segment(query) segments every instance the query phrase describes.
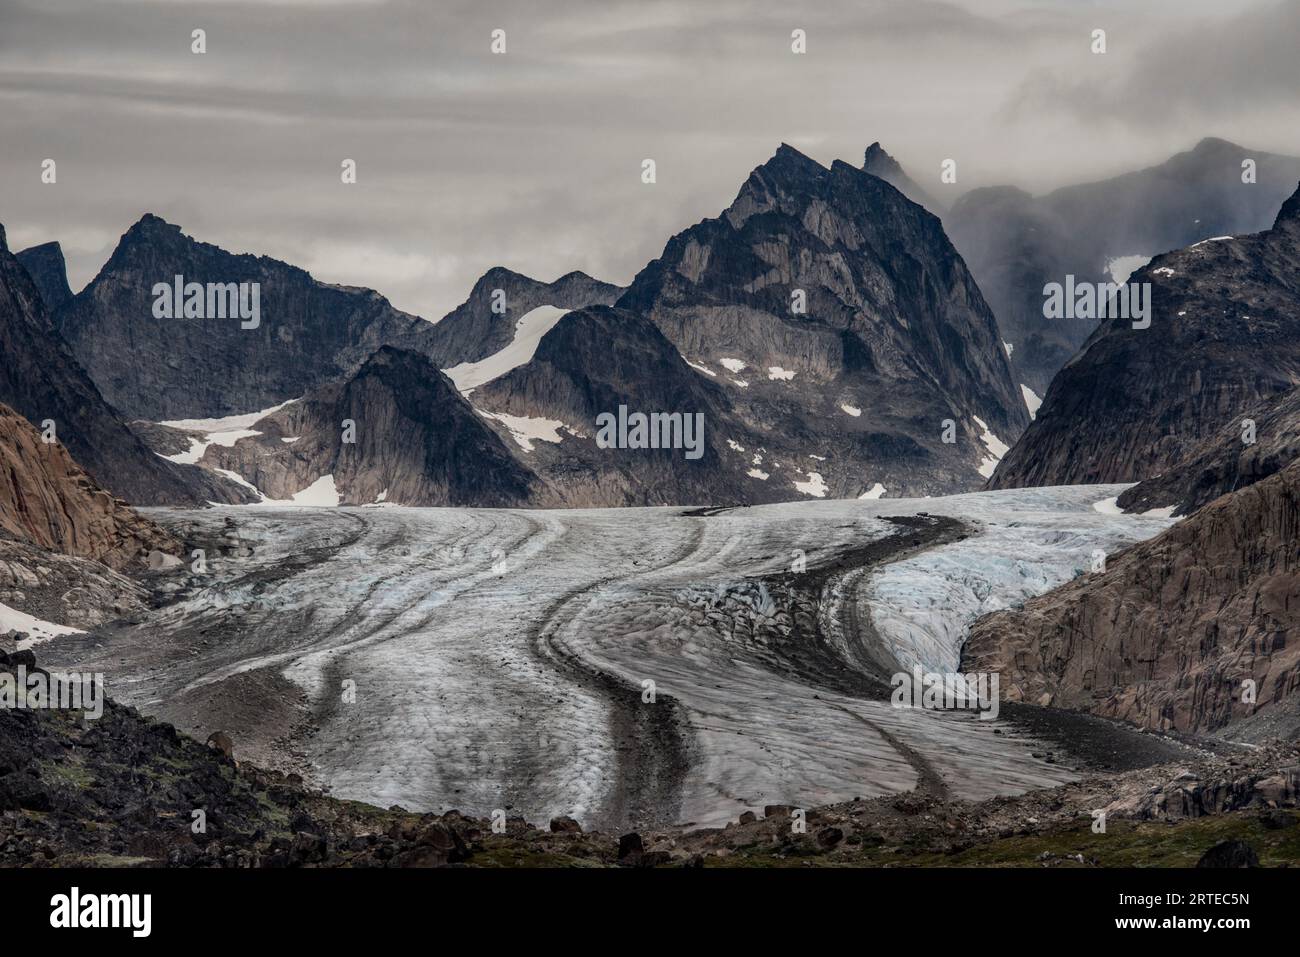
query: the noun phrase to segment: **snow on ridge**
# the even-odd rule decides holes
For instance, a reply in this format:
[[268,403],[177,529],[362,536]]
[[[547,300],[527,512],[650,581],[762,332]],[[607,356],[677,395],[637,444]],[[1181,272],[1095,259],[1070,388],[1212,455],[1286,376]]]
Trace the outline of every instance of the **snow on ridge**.
[[462,394],[469,394],[473,389],[531,361],[543,336],[553,328],[568,311],[548,305],[535,308],[524,314],[516,323],[514,337],[507,346],[490,356],[474,362],[465,362],[442,370]]
[[190,447],[185,451],[169,455],[158,454],[163,458],[178,464],[197,464],[209,446],[216,445],[223,447],[231,447],[240,439],[263,434],[250,428],[262,419],[299,400],[291,399],[262,411],[233,415],[219,418],[170,420],[159,422],[159,425],[184,431],[201,433],[203,437],[189,436]]

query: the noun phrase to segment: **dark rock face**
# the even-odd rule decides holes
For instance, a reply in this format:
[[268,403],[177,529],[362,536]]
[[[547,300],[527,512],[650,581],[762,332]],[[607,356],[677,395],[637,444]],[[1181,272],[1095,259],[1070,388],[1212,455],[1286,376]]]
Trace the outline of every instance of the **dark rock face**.
[[[1133,486],[1119,496],[1118,505],[1126,511],[1138,511],[1175,506],[1174,515],[1187,515],[1221,496],[1269,477],[1300,458],[1300,390],[1293,390],[1275,401],[1268,402],[1230,422],[1197,446],[1176,465],[1160,475]],[[1254,442],[1246,442],[1246,420],[1254,421]]]
[[[382,344],[419,347],[431,341],[432,325],[395,309],[382,296],[370,290],[321,284],[301,269],[264,257],[234,255],[184,235],[179,227],[147,214],[127,232],[100,274],[57,315],[56,322],[74,352],[109,401],[131,417],[153,420],[218,417],[269,408],[352,372]],[[180,274],[186,283],[260,283],[260,325],[246,329],[238,318],[154,318],[154,284],[171,283]]]
[[1244,842],[1237,839],[1219,843],[1207,850],[1197,863],[1197,868],[1256,868],[1261,865],[1254,850]]
[[[963,656],[963,669],[1000,673],[1003,693],[1010,700],[1083,710],[1157,729],[1202,732],[1249,719],[1257,724],[1275,712],[1285,720],[1300,700],[1300,531],[1300,466],[1299,462],[1266,479],[1213,502],[1160,535],[1112,557],[1105,572],[1081,577],[1014,610],[987,615],[973,625]],[[1247,680],[1253,682],[1254,698],[1244,695]]]
[[58,242],[49,242],[17,252],[16,257],[28,272],[40,293],[47,312],[51,315],[69,301],[73,295],[67,281],[66,264],[61,247]]
[[[493,267],[475,285],[467,301],[443,318],[434,328],[430,353],[443,368],[466,362],[479,361],[503,349],[514,339],[516,323],[532,309],[548,305],[567,310],[579,309],[592,305],[611,305],[625,291],[620,287],[602,282],[578,271],[569,273],[552,283],[545,283],[501,267]],[[494,294],[500,290],[503,312],[493,312]]]
[[[750,434],[736,416],[724,389],[690,368],[653,324],[631,311],[599,306],[568,313],[541,339],[533,360],[473,390],[470,398],[476,407],[490,413],[552,422],[559,442],[536,439],[515,445],[514,453],[544,475],[565,504],[580,506],[699,504],[737,504],[793,498],[792,489],[771,487],[747,475],[753,452],[736,452],[727,445],[727,438],[749,450]],[[701,414],[704,422],[702,455],[688,460],[684,449],[598,448],[597,418],[605,413],[617,416],[621,404],[631,412]]]
[[[977,286],[936,219],[879,178],[837,161],[829,170],[786,145],[754,171],[731,206],[719,218],[706,220],[672,238],[661,257],[640,272],[617,306],[651,320],[687,360],[710,370],[744,423],[768,451],[804,462],[814,454],[832,496],[858,495],[881,481],[890,494],[938,494],[972,488],[988,450],[979,437],[986,429],[1010,443],[1029,419],[999,342],[996,323]],[[942,442],[943,421],[953,420],[954,442]]]
[[[1094,183],[1068,187],[1038,198],[1008,187],[973,190],[958,200],[943,221],[997,317],[1003,338],[1013,346],[1012,363],[1017,379],[1042,396],[1053,377],[1088,338],[1098,324],[1092,321],[1045,319],[1042,312],[1043,286],[1073,273],[1079,281],[1106,282],[1109,261],[1128,256],[1154,256],[1215,236],[1241,234],[1265,229],[1300,177],[1300,159],[1247,149],[1219,139],[1210,139],[1158,166]],[[1249,158],[1257,162],[1257,183],[1242,184],[1242,160]]]
[[175,465],[154,454],[128,429],[79,364],[49,318],[40,292],[25,268],[8,251],[0,229],[0,357],[0,400],[38,426],[47,419],[56,423],[57,437],[77,463],[89,472],[96,483],[136,505],[202,505],[207,501],[241,501],[237,488],[199,469]]
[[[234,470],[272,499],[288,499],[325,476],[332,475],[342,504],[394,503],[407,505],[506,507],[549,503],[545,486],[523,465],[516,461],[487,423],[457,392],[452,384],[425,356],[384,346],[345,382],[328,385],[259,421],[252,427],[263,434],[240,440],[230,447],[210,446],[201,461],[205,466]],[[344,420],[355,423],[354,442],[344,442]]]
[[989,484],[993,488],[1146,480],[1171,470],[1200,446],[1268,402],[1276,400],[1300,383],[1300,197],[1298,193],[1283,207],[1272,230],[1239,238],[1208,241],[1162,256],[1134,274],[1133,281],[1151,283],[1151,326],[1136,330],[1127,319],[1106,320],[1051,385],[1033,424],[1002,462]]

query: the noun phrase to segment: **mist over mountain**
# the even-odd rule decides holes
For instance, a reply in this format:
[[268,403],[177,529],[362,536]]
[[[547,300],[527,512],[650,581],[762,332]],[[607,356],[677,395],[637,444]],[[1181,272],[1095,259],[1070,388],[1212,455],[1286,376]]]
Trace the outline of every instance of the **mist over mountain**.
[[[964,194],[944,216],[944,223],[996,315],[1017,379],[1042,397],[1056,373],[1080,349],[1096,327],[1096,321],[1048,319],[1043,316],[1043,290],[1046,283],[1063,283],[1067,274],[1088,282],[1116,281],[1152,257],[1213,237],[1254,232],[1267,228],[1300,177],[1300,158],[1269,153],[1211,137],[1160,165],[1100,181],[1066,187],[1036,198],[1015,187],[980,188]],[[1243,183],[1243,161],[1254,161],[1256,182]]]
[[1104,482],[1131,482],[1154,478],[1175,468],[1202,443],[1250,414],[1260,404],[1280,398],[1300,384],[1300,191],[1284,203],[1272,228],[1259,233],[1206,240],[1160,256],[1134,274],[1132,282],[1151,284],[1151,327],[1136,329],[1128,319],[1105,320],[1051,385],[1033,424],[1005,457],[988,485],[993,488]]

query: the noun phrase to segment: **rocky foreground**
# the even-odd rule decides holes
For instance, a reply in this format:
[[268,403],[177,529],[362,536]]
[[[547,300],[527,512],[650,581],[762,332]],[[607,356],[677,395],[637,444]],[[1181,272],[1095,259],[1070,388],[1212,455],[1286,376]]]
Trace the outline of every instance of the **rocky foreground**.
[[[458,813],[423,814],[335,799],[304,786],[300,778],[238,763],[226,736],[214,734],[208,746],[110,700],[95,721],[71,711],[0,708],[0,866],[349,867],[498,866],[1190,866],[1289,866],[1300,859],[1300,745],[1195,753],[1187,761],[1088,778],[1063,786],[980,802],[949,801],[916,792],[799,811],[788,806],[769,806],[762,817],[750,812],[721,828],[672,827],[625,834],[585,833],[569,818],[557,818],[542,827],[506,813],[495,822]],[[0,653],[0,679],[39,670],[32,652]],[[1105,832],[1095,831],[1101,813]]]

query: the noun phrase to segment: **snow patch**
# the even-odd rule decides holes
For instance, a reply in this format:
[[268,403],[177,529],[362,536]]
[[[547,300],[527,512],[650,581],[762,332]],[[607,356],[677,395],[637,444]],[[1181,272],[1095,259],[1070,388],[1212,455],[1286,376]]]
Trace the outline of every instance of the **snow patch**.
[[699,371],[712,377],[716,377],[717,373],[705,366],[692,362],[684,356],[682,356],[683,360],[691,367]]
[[991,477],[1002,457],[1009,451],[1009,447],[992,432],[984,421],[977,416],[973,416],[974,421],[982,431],[980,438],[985,445],[989,455],[984,458],[978,468],[979,473],[986,479]]
[[769,380],[775,380],[788,381],[793,379],[796,373],[790,370],[786,370],[778,366],[770,366],[767,371]]
[[821,474],[817,472],[806,472],[807,480],[802,482],[798,481],[793,482],[794,487],[803,494],[821,498],[825,498],[827,491],[827,487]]
[[873,500],[880,499],[887,491],[884,485],[877,481],[872,488],[858,496],[858,500]]
[[747,475],[753,478],[765,481],[770,478],[770,473],[762,471],[761,469],[753,468],[747,472]]
[[563,440],[559,433],[559,428],[565,428],[572,432],[562,421],[542,418],[535,418],[488,412],[480,409],[475,410],[484,417],[501,423],[509,430],[514,441],[525,451],[530,452],[534,451],[533,441],[539,440],[557,444]]
[[861,414],[861,409],[852,405],[842,404],[840,407],[844,412],[853,417],[859,417]]
[[733,373],[738,373],[747,367],[746,363],[740,360],[733,358],[723,358],[719,360],[721,365],[729,371]]
[[1023,398],[1032,421],[1036,417],[1036,413],[1042,403],[1042,399],[1029,387],[1022,383],[1020,386]]
[[17,643],[18,650],[24,650],[36,644],[63,635],[84,633],[79,629],[45,621],[0,603],[0,633],[12,630],[27,633],[28,637]]
[[1113,258],[1108,260],[1106,268],[1115,283],[1125,284],[1133,272],[1149,263],[1153,257],[1149,255],[1132,255]]

